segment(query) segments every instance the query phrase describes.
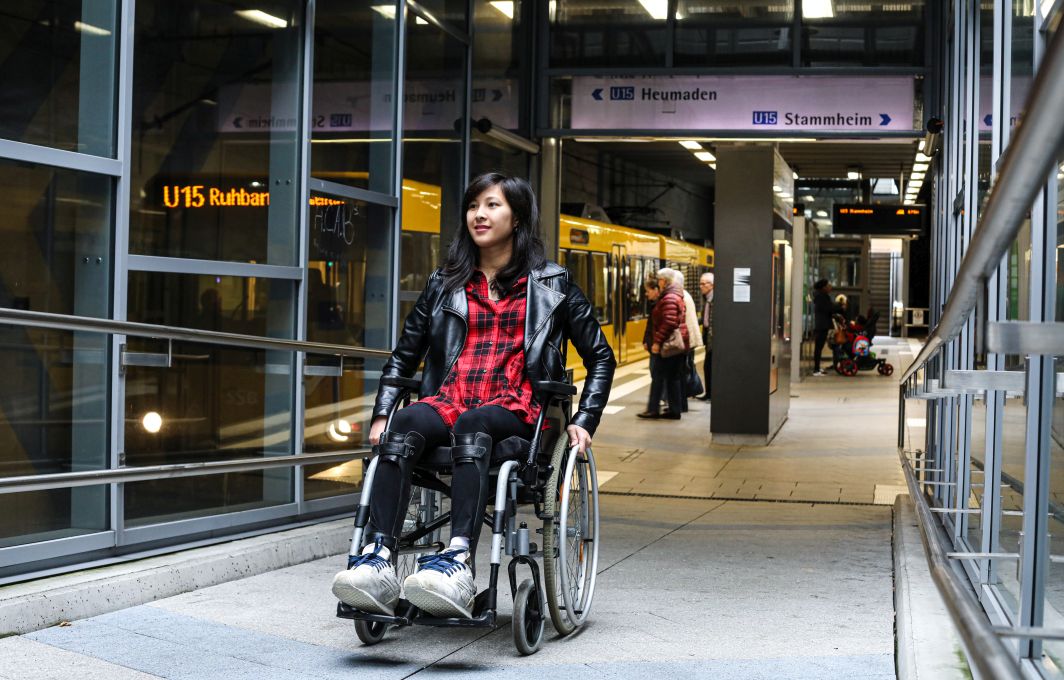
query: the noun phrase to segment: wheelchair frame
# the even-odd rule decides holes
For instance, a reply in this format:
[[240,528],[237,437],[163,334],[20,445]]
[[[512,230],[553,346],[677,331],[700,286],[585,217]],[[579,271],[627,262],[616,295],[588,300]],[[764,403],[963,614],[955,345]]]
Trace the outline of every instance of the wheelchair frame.
[[[566,447],[566,433],[575,387],[566,383],[540,382],[534,386],[543,406],[537,420],[526,461],[507,460],[490,473],[496,478],[493,511],[485,514],[484,523],[492,528],[489,586],[477,594],[471,618],[438,618],[427,615],[405,599],[400,599],[393,616],[364,612],[339,602],[336,616],[354,621],[359,639],[368,646],[380,642],[389,628],[422,625],[442,627],[496,627],[498,581],[503,551],[511,557],[507,571],[515,606],[511,624],[515,646],[522,655],[532,654],[541,646],[547,615],[563,637],[584,624],[589,614],[597,578],[599,519],[597,472],[591,448],[581,455],[576,446]],[[450,511],[434,516],[441,494],[450,497],[450,487],[439,478],[440,472],[415,466],[412,478],[412,496],[421,488],[412,532],[407,530],[408,519],[392,556],[393,564],[417,559],[418,554],[443,549],[438,532],[450,522]],[[349,555],[360,555],[367,527],[378,456],[368,459]],[[562,426],[547,465],[540,465],[543,426],[550,406],[562,406]],[[532,503],[536,517],[542,521],[544,572],[541,579],[539,564],[534,558],[540,548],[530,540],[530,531],[525,521],[517,525],[517,507]],[[381,383],[401,389],[387,416],[386,432],[400,403],[406,405],[421,383],[414,378],[382,377]],[[518,584],[517,566],[526,566],[532,575]]]

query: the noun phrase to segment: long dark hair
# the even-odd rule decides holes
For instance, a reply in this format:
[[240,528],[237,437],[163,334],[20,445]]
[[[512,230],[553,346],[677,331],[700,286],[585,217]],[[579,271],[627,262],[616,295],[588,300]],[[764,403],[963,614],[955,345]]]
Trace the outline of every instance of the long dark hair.
[[479,260],[479,250],[469,233],[466,221],[468,207],[483,191],[498,185],[511,209],[514,228],[511,259],[496,275],[494,280],[490,282],[492,289],[501,295],[510,289],[517,280],[545,263],[544,246],[539,234],[539,214],[534,192],[526,180],[494,172],[481,175],[472,180],[465,190],[462,203],[462,218],[442,268],[445,290],[453,292],[464,287],[471,277]]

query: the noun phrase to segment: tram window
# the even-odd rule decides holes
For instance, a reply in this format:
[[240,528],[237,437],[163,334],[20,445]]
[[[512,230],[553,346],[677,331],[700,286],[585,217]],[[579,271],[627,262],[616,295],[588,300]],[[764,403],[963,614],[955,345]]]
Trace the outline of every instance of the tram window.
[[643,258],[629,256],[629,286],[626,292],[627,304],[627,320],[637,320],[645,317],[646,308],[644,287],[645,275]]
[[591,274],[594,278],[592,287],[594,294],[588,297],[592,302],[596,318],[600,323],[608,323],[612,322],[609,305],[609,290],[609,261],[606,253],[591,253],[592,263]]

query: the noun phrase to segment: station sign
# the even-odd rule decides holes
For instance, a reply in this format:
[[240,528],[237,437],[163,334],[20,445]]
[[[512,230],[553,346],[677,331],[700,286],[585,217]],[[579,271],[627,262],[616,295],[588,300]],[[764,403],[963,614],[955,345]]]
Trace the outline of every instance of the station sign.
[[913,131],[915,80],[909,76],[858,77],[810,76],[688,76],[606,77],[576,76],[572,82],[571,129],[686,130],[772,132],[784,135],[788,132],[831,131],[860,132]]
[[920,235],[925,231],[925,205],[843,204],[836,203],[833,207],[832,232],[836,234],[861,234],[895,236]]

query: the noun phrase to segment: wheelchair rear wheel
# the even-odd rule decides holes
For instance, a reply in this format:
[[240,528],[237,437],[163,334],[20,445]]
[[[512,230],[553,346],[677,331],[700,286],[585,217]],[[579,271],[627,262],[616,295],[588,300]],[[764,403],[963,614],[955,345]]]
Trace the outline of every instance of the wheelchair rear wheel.
[[552,460],[553,469],[548,484],[544,510],[552,518],[544,521],[544,575],[547,603],[553,625],[561,635],[567,635],[585,622],[589,613],[596,583],[599,527],[599,510],[596,468],[592,450],[580,455],[575,448],[569,448],[564,434],[556,446]]

